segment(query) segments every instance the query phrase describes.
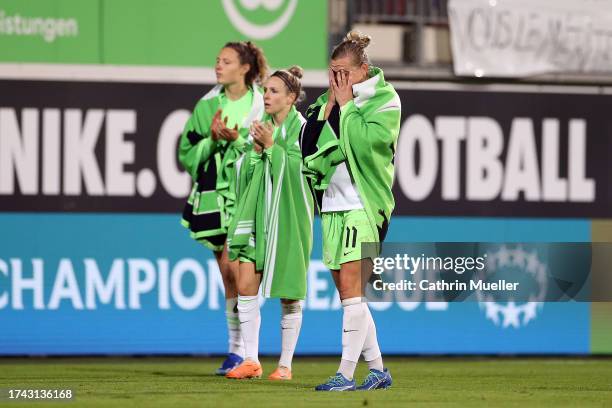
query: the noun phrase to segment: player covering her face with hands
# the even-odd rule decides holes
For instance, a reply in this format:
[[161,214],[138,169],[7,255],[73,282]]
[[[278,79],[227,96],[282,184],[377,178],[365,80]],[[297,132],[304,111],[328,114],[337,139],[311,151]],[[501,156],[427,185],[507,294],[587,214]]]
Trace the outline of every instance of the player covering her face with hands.
[[[323,261],[331,270],[343,306],[342,341],[342,359],[337,373],[314,389],[321,391],[365,390],[387,388],[392,384],[391,374],[384,368],[373,318],[363,296],[364,286],[371,274],[371,259],[377,256],[386,233],[394,202],[391,190],[394,172],[393,159],[400,126],[401,109],[399,97],[392,86],[385,81],[382,70],[369,64],[366,50],[371,38],[351,31],[333,51],[329,68],[329,88],[307,111],[307,121],[301,143],[305,166],[315,189],[322,195],[320,202],[323,236]],[[357,388],[353,376],[360,354],[364,357],[371,371],[361,385]],[[372,243],[370,253],[362,253],[362,243]]]
[[262,89],[255,85],[266,77],[267,63],[262,51],[251,42],[230,42],[223,47],[217,57],[215,68],[217,85],[198,102],[182,133],[179,146],[179,159],[185,169],[192,176],[193,186],[183,213],[182,224],[190,230],[191,237],[213,251],[222,276],[226,299],[226,315],[229,338],[229,349],[228,356],[217,371],[217,375],[224,375],[243,361],[244,351],[237,310],[237,290],[238,262],[232,262],[228,259],[226,241],[228,227],[235,212],[237,191],[237,175],[244,152],[249,128],[253,121],[261,119],[264,112]]
[[288,380],[292,378],[291,364],[302,322],[301,300],[306,296],[306,276],[312,245],[312,233],[314,201],[303,172],[302,157],[298,141],[304,120],[294,105],[300,99],[302,70],[298,66],[286,70],[276,71],[266,82],[264,99],[266,116],[264,122],[254,121],[251,127],[252,149],[248,151],[241,166],[239,186],[239,205],[228,235],[230,259],[239,259],[238,308],[242,336],[245,344],[245,361],[225,376],[235,379],[259,378],[263,372],[258,356],[259,333],[261,320],[257,294],[260,288],[264,297],[281,298],[281,331],[282,349],[278,367],[268,378],[274,380]]

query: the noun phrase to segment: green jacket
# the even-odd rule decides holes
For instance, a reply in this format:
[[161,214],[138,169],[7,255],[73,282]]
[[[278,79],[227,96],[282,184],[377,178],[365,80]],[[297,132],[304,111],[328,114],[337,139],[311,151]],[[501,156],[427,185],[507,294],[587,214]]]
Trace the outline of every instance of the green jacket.
[[217,85],[198,102],[191,116],[186,124],[179,143],[179,159],[185,169],[191,176],[194,183],[183,213],[182,224],[189,229],[191,237],[197,240],[213,250],[222,250],[228,227],[235,210],[238,167],[244,152],[250,124],[255,119],[261,119],[264,111],[262,91],[257,87],[253,87],[253,102],[251,111],[239,128],[239,136],[236,141],[228,142],[224,140],[214,141],[211,136],[210,128],[214,114],[220,107],[224,89],[222,85]]
[[328,97],[327,93],[320,96],[307,112],[308,122],[302,136],[301,144],[306,171],[315,190],[322,192],[327,188],[337,165],[345,161],[355,183],[365,208],[374,236],[378,236],[380,243],[384,240],[391,215],[395,205],[392,190],[394,175],[394,156],[401,122],[401,104],[400,99],[393,86],[385,81],[382,70],[376,67],[370,67],[369,79],[353,86],[354,98],[342,107],[325,120],[324,113]]
[[306,280],[312,245],[312,234],[314,211],[314,201],[306,179],[303,173],[303,162],[298,140],[304,120],[301,114],[293,107],[282,125],[274,130],[274,145],[259,154],[250,148],[247,152],[241,164],[239,188],[239,204],[228,233],[229,258],[255,263],[256,270],[263,271],[261,287],[263,296],[291,299],[304,299],[306,294]]

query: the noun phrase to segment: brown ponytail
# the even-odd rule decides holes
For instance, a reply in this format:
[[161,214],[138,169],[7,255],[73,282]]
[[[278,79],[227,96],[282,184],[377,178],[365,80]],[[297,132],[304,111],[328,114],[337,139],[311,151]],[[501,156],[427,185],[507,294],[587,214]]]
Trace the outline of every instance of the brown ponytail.
[[234,50],[238,53],[241,65],[249,64],[250,68],[245,77],[245,84],[250,86],[254,83],[261,84],[267,75],[268,67],[267,62],[262,49],[250,41],[243,42],[229,42],[225,44],[224,48],[230,48]]

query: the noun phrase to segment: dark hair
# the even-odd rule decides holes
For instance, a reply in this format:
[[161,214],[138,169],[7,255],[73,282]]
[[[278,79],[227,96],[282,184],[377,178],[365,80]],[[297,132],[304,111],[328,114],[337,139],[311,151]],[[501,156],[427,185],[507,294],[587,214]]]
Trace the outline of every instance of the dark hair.
[[369,64],[369,58],[365,50],[371,42],[371,37],[355,30],[348,33],[341,43],[335,46],[332,52],[331,58],[332,60],[349,55],[353,56],[353,61],[356,65],[360,65],[364,63]]
[[304,98],[305,94],[302,90],[301,79],[303,75],[303,69],[299,66],[295,65],[285,70],[279,70],[274,72],[270,77],[277,77],[281,79],[284,83],[287,88],[288,92],[296,95],[296,98],[294,104],[301,102]]
[[245,83],[248,85],[252,85],[254,81],[259,84],[262,83],[267,74],[268,69],[267,62],[262,49],[250,41],[243,42],[229,42],[225,44],[224,48],[230,48],[234,50],[238,53],[240,62],[242,65],[249,64],[250,68],[245,77]]

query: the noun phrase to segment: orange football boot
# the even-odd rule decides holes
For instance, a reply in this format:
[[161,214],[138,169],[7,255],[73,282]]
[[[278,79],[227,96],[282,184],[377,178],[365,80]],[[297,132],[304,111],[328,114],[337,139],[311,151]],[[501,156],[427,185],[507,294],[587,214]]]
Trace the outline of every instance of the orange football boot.
[[246,359],[241,364],[230,371],[226,374],[226,378],[233,379],[240,379],[261,378],[263,372],[262,368],[260,364],[252,360]]
[[268,379],[271,380],[291,380],[292,378],[292,374],[290,369],[281,365],[274,370],[274,372],[269,375]]

